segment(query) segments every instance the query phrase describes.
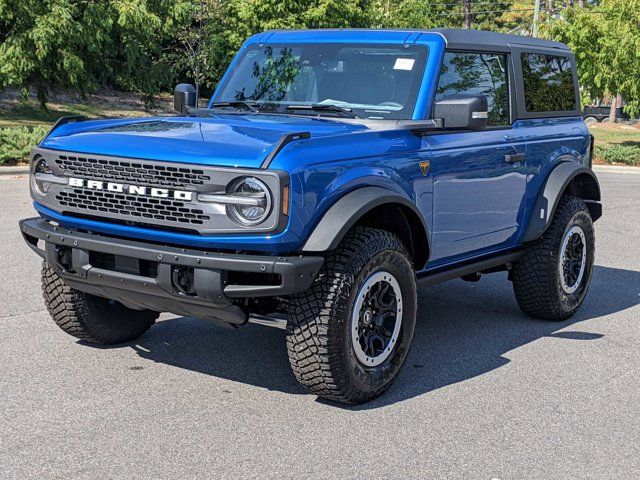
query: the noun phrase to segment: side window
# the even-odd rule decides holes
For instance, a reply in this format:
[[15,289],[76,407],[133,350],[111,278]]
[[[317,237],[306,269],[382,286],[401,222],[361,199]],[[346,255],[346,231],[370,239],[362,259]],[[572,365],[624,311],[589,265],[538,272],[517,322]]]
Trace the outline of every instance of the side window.
[[510,124],[509,113],[507,58],[505,54],[483,53],[446,52],[442,65],[435,99],[438,100],[446,96],[454,94],[484,95],[487,97],[489,114],[488,121],[488,126],[502,126]]
[[524,87],[525,107],[528,112],[550,112],[573,111],[577,109],[576,103],[575,88],[571,63],[568,57],[541,54],[523,53],[521,57],[523,79]]

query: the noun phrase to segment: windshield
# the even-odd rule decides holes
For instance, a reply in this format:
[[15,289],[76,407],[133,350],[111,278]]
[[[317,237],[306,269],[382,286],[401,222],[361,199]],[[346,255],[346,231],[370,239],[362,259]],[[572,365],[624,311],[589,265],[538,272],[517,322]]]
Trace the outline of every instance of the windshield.
[[[340,108],[362,118],[385,119],[411,119],[428,52],[426,47],[410,45],[305,44],[272,45],[249,45],[215,98],[215,102],[237,102],[242,101],[258,105],[260,109],[307,115],[340,116]],[[294,108],[300,105],[313,106],[313,108]]]

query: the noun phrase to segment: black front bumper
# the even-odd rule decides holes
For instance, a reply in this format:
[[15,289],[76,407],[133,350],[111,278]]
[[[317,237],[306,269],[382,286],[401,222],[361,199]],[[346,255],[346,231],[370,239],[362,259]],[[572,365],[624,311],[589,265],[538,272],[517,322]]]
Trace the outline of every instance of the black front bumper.
[[[232,299],[257,297],[280,296],[302,292],[309,288],[323,263],[323,257],[299,256],[273,256],[218,253],[163,246],[65,229],[40,218],[20,220],[20,229],[29,247],[44,259],[74,289],[117,300],[132,308],[142,308],[216,320],[234,324],[241,324],[247,322],[248,314]],[[193,288],[186,294],[178,288],[175,280],[177,268],[189,272]],[[38,244],[43,241],[43,248]]]

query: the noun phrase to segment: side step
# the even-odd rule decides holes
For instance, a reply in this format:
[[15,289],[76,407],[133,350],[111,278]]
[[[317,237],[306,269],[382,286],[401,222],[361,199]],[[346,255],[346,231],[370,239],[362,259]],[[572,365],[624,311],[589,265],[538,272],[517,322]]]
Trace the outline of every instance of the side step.
[[253,313],[249,315],[248,322],[250,323],[257,324],[270,327],[279,329],[286,330],[287,324],[287,320],[286,318],[267,316]]
[[428,272],[417,278],[421,285],[433,285],[468,275],[489,270],[498,271],[492,269],[514,262],[524,254],[523,250],[497,256],[450,268],[440,270],[433,272]]
[[[524,252],[518,251],[489,258],[455,267],[427,273],[418,278],[420,286],[427,285],[433,285],[457,278],[482,272],[493,272],[500,271],[502,267],[515,261],[521,257]],[[247,321],[250,323],[286,330],[287,324],[287,318],[270,316],[251,313]]]

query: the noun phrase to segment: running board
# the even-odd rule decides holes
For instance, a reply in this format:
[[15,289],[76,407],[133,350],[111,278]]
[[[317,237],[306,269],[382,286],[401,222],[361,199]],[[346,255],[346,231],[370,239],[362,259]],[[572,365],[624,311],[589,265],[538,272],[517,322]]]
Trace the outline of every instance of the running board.
[[[518,251],[489,258],[448,269],[426,274],[418,278],[420,285],[432,285],[475,273],[494,269],[511,263],[521,257],[524,252]],[[287,322],[286,318],[262,315],[253,313],[248,316],[248,323],[256,324],[286,330]]]
[[419,277],[420,285],[433,285],[475,273],[493,269],[510,263],[515,261],[523,255],[524,251],[518,251],[481,260],[455,267],[433,272],[426,273]]
[[248,321],[250,323],[286,330],[287,324],[287,319],[278,317],[274,317],[256,314],[250,314]]

